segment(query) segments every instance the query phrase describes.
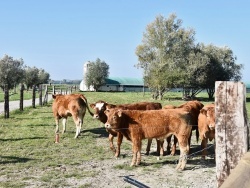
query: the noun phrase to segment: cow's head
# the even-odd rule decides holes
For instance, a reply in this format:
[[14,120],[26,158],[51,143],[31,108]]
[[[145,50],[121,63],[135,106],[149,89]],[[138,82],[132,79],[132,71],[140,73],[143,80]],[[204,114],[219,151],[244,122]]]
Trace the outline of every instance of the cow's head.
[[214,130],[215,128],[215,110],[214,106],[208,106],[210,107],[205,107],[200,110],[200,113],[204,114],[206,116],[206,120],[207,124],[210,129],[210,130]]
[[115,129],[119,128],[120,124],[121,124],[122,112],[120,109],[111,109],[113,108],[106,110],[105,113],[107,117],[107,122],[105,124],[105,128],[111,129]]
[[104,112],[106,109],[106,107],[107,103],[103,101],[98,101],[98,102],[91,104],[90,103],[90,107],[94,110],[94,113],[93,118],[99,119],[99,120],[105,116]]

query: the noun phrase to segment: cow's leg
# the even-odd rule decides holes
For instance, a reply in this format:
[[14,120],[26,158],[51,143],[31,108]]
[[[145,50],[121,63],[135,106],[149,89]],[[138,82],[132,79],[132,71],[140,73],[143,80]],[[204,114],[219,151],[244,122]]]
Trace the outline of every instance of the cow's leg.
[[123,135],[122,134],[118,132],[117,135],[117,149],[115,155],[115,157],[119,157],[120,153],[120,147],[123,139]]
[[55,133],[59,133],[59,118],[57,117],[55,118],[56,126]]
[[156,139],[157,145],[157,155],[159,156],[158,159],[160,159],[160,157],[164,155],[164,150],[163,146],[164,144],[164,139]]
[[132,166],[139,165],[141,161],[141,144],[142,146],[141,140],[135,140],[131,141],[133,142],[133,147],[132,145],[133,149],[133,156],[132,161],[130,166]]
[[177,137],[173,135],[174,137],[174,142],[172,146],[171,153],[170,155],[174,156],[176,152],[176,149],[178,141]]
[[188,138],[183,137],[183,135],[182,135],[178,137],[179,143],[180,153],[179,162],[176,168],[176,170],[184,170],[185,167],[187,162],[187,156],[189,152],[189,149]]
[[149,155],[150,150],[152,142],[152,141],[151,137],[150,139],[148,139],[146,150],[146,153],[144,154]]
[[201,144],[202,153],[202,157],[201,157],[204,161],[205,159],[207,154],[207,150],[205,149],[207,146],[208,139],[207,138],[203,138]]
[[109,132],[109,137],[110,149],[114,152],[116,152],[116,150],[113,143],[114,136],[110,133]]
[[62,133],[65,133],[66,132],[66,128],[67,118],[63,118],[62,121],[63,128]]
[[172,135],[170,135],[170,136],[166,138],[167,144],[167,154],[170,154],[171,150],[170,152],[171,145],[171,141]]
[[82,122],[81,123],[81,119],[76,116],[73,116],[74,121],[76,126],[76,133],[74,138],[77,138],[79,136]]

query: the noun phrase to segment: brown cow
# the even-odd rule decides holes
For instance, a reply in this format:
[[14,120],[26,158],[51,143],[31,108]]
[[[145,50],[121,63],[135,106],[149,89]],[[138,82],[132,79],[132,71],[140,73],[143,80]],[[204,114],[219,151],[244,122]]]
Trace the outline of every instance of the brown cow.
[[[153,110],[160,109],[162,108],[161,103],[149,102],[142,102],[127,104],[113,105],[115,104],[109,104],[106,102],[101,100],[94,103],[90,104],[90,107],[95,110],[93,117],[99,120],[103,123],[105,124],[107,120],[107,117],[105,113],[104,112],[106,109],[115,108],[131,110]],[[107,130],[109,133],[109,135],[110,149],[115,152],[115,157],[119,157],[120,153],[120,146],[122,142],[123,138],[123,135],[115,130],[111,129],[107,129]],[[117,151],[115,148],[113,142],[114,137],[116,137],[117,135]],[[150,139],[149,142],[152,142]]]
[[133,158],[130,166],[139,165],[141,161],[141,153],[142,139],[153,138],[163,139],[172,134],[173,134],[178,138],[180,150],[180,155],[179,162],[176,168],[177,169],[183,170],[186,164],[187,160],[187,155],[189,151],[188,139],[191,132],[192,128],[188,123],[190,122],[190,116],[188,112],[179,111],[173,110],[152,110],[148,111],[130,110],[111,109],[104,111],[108,118],[104,126],[108,129],[114,129],[123,134],[128,140],[132,141]]
[[67,95],[57,94],[56,95],[52,95],[53,99],[54,99],[52,107],[52,109],[56,124],[56,128],[55,132],[59,134],[59,119],[63,118],[62,119],[63,128],[62,132],[63,134],[66,130],[66,126],[67,118],[70,116],[72,116],[76,126],[76,132],[75,139],[79,136],[83,122],[83,119],[85,115],[86,111],[86,106],[91,116],[94,114],[90,112],[87,102],[87,99],[81,94],[71,94]]
[[[196,100],[192,101],[189,101],[179,106],[167,105],[162,108],[165,109],[181,109],[190,113],[191,115],[191,120],[190,124],[193,126],[192,129],[192,130],[196,130],[196,134],[197,142],[198,142],[199,135],[198,128],[198,118],[200,111],[203,107],[204,105],[200,102]],[[176,137],[174,137],[174,141],[172,146],[171,153],[170,152],[171,137],[170,135],[167,139],[167,152],[171,154],[169,155],[175,155],[176,150],[176,146],[178,141]],[[189,140],[189,146],[191,142],[191,137],[192,135],[191,133]]]
[[200,111],[200,113],[198,119],[198,126],[200,138],[202,142],[201,143],[202,155],[202,159],[205,159],[207,154],[207,150],[205,149],[207,146],[208,138],[210,142],[211,141],[214,139],[215,139],[215,106],[212,102],[212,104],[205,105]]

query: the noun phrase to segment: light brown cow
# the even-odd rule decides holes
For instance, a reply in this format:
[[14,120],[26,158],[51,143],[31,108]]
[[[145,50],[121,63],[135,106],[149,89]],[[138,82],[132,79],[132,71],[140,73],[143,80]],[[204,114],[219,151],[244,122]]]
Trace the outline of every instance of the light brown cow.
[[[149,102],[142,102],[127,104],[118,104],[120,105],[109,104],[106,102],[101,100],[94,103],[90,104],[90,106],[94,111],[94,115],[92,116],[105,124],[107,120],[107,117],[105,113],[104,112],[106,109],[115,108],[131,110],[151,110],[162,109],[161,103]],[[109,137],[110,149],[115,152],[115,157],[119,157],[120,153],[120,147],[123,139],[123,135],[115,130],[111,129],[107,129],[107,130],[109,133]],[[117,149],[115,149],[113,142],[114,137],[116,137],[117,135]],[[149,142],[152,142],[150,139]]]
[[186,164],[187,160],[187,155],[189,151],[188,139],[191,132],[192,127],[188,124],[190,121],[190,116],[188,112],[179,111],[173,110],[151,110],[147,111],[131,110],[112,109],[104,111],[108,118],[104,126],[108,129],[114,129],[123,134],[128,140],[132,141],[133,158],[130,166],[139,165],[141,161],[141,153],[142,139],[153,138],[163,139],[172,134],[173,134],[178,138],[180,150],[180,155],[179,162],[176,168],[177,169],[183,170]]
[[57,94],[56,95],[52,95],[53,99],[54,99],[52,107],[52,109],[56,124],[56,128],[55,132],[59,134],[59,121],[62,117],[63,130],[62,131],[63,134],[66,130],[66,126],[67,118],[70,116],[72,116],[76,126],[76,130],[75,139],[79,136],[83,122],[83,119],[85,115],[86,111],[86,106],[91,116],[93,116],[93,114],[94,113],[90,112],[87,102],[87,99],[81,94],[71,94],[67,95]]
[[207,148],[208,138],[210,142],[211,141],[214,139],[215,139],[215,106],[212,102],[212,104],[208,104],[203,107],[200,111],[199,117],[198,118],[198,122],[199,136],[202,142],[201,143],[202,155],[202,159],[205,159],[207,154],[207,150],[204,148]]
[[[191,121],[190,123],[192,126],[192,130],[196,130],[196,135],[197,143],[199,138],[198,125],[198,118],[200,111],[203,107],[204,105],[200,102],[196,100],[193,101],[189,101],[179,106],[167,105],[162,108],[165,109],[180,109],[190,113],[191,117]],[[176,151],[177,142],[178,142],[177,138],[175,137],[174,136],[174,141],[171,149],[171,153],[170,152],[171,139],[172,139],[170,135],[167,139],[167,152],[170,153],[170,155],[175,155]],[[189,140],[189,146],[191,143],[191,141],[192,131]]]

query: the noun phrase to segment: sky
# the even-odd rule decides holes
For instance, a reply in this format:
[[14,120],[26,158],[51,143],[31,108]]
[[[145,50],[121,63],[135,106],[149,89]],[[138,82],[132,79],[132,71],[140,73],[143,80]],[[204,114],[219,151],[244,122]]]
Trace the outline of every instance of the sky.
[[182,19],[184,28],[192,28],[196,31],[195,38],[196,43],[212,44],[220,47],[227,46],[232,50],[237,59],[236,64],[243,64],[242,77],[242,82],[250,82],[250,10],[249,12],[250,1],[246,0],[211,0],[207,1],[195,0],[184,1],[178,0],[68,0],[0,0],[0,59],[6,54],[16,59],[22,58],[26,66],[41,68],[48,72],[52,80],[60,80],[65,79],[74,80],[83,79],[83,64],[88,61],[94,61],[98,58],[106,62],[109,66],[110,77],[122,77],[143,78],[143,70],[135,67],[138,61],[135,51],[136,47],[142,43],[143,34],[146,30],[147,25],[154,21],[157,16],[161,15],[168,19],[170,14],[175,13],[178,19]]

